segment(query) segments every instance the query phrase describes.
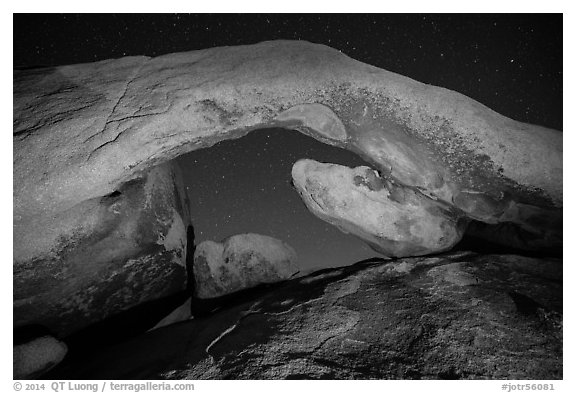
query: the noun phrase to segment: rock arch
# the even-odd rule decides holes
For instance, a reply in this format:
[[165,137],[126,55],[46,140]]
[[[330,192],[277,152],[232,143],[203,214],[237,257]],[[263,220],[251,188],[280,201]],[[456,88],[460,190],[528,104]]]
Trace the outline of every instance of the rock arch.
[[[42,293],[34,289],[47,276],[54,280],[53,285],[63,285],[60,261],[86,239],[94,235],[85,219],[100,214],[106,196],[127,188],[144,206],[177,212],[185,227],[188,219],[177,190],[177,177],[167,163],[180,154],[210,146],[223,139],[239,138],[254,129],[276,127],[298,130],[323,142],[351,150],[360,155],[385,178],[443,208],[453,209],[464,217],[490,224],[511,221],[546,244],[561,244],[562,174],[562,132],[513,121],[458,93],[426,84],[356,61],[332,48],[300,41],[274,41],[248,46],[226,47],[155,57],[130,57],[93,63],[14,72],[14,280],[21,290],[15,294],[15,325],[26,322],[19,315],[37,313]],[[157,199],[158,183],[174,196],[171,201]],[[68,307],[75,311],[94,308],[82,298]],[[126,298],[117,302],[121,308],[143,300]],[[114,214],[113,203],[106,205],[107,214]],[[159,171],[173,182],[158,180]],[[177,248],[164,248],[173,258]],[[77,326],[60,329],[61,333],[74,330]],[[78,288],[88,289],[79,279]]]

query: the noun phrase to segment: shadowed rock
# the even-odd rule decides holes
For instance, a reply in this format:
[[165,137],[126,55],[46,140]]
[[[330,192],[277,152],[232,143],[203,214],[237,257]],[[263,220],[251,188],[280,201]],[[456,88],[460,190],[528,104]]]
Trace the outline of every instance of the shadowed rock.
[[189,297],[184,303],[175,309],[167,316],[163,318],[163,319],[150,329],[150,331],[153,330],[171,325],[180,322],[185,321],[192,318],[191,309],[191,300]]
[[28,243],[34,232],[15,240],[14,259],[14,327],[35,324],[45,326],[60,336],[64,336],[136,305],[176,293],[186,287],[185,261],[186,257],[186,227],[190,218],[177,168],[170,164],[164,164],[123,185],[119,190],[107,196],[86,201],[43,222],[42,238]]
[[200,298],[214,298],[255,286],[266,283],[273,283],[289,279],[299,272],[296,264],[297,254],[291,247],[279,240],[271,237],[255,234],[241,234],[230,237],[222,243],[206,241],[199,244],[195,251],[194,260],[195,295]]
[[208,316],[154,331],[130,341],[66,360],[48,376],[52,379],[421,379],[563,379],[562,300],[562,262],[555,259],[538,259],[509,255],[482,255],[458,252],[432,257],[405,258],[390,262],[374,259],[343,268],[324,270],[289,282],[264,295],[218,311]]

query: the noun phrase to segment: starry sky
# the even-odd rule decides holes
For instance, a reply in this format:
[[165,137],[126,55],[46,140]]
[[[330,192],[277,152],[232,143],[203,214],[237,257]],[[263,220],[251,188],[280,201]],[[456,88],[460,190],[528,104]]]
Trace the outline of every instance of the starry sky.
[[298,253],[300,268],[308,268],[346,265],[378,255],[359,239],[341,232],[335,227],[317,218],[309,212],[291,184],[291,168],[299,158],[313,158],[322,162],[334,162],[353,167],[368,164],[352,152],[323,144],[296,131],[281,129],[255,130],[243,138],[221,142],[211,148],[192,152],[180,157],[178,161],[184,173],[185,181],[190,188],[191,210],[194,223],[196,240],[218,240],[239,233],[254,232],[281,239],[293,247]]
[[[562,130],[562,14],[537,15],[379,14],[97,14],[72,15],[15,14],[14,19],[14,66],[20,68],[88,62],[133,55],[156,56],[173,52],[195,50],[218,46],[251,44],[267,40],[282,39],[306,40],[331,46],[360,61],[428,83],[460,92],[513,119]],[[290,184],[290,168],[297,159],[305,157],[352,166],[363,164],[360,158],[346,151],[325,145],[290,130],[260,130],[236,141],[225,141],[209,149],[193,152],[178,159],[185,169],[187,183],[193,197],[193,212],[196,240],[218,240],[240,232],[255,232],[277,237],[292,245],[300,255],[300,263],[305,269],[315,266],[332,266],[348,264],[377,255],[360,241],[324,223],[309,213]]]

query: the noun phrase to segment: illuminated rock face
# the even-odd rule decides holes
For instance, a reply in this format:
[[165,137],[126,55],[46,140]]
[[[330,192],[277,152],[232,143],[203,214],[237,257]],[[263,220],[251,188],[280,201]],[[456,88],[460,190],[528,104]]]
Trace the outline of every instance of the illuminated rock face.
[[45,242],[51,246],[45,252],[34,254],[30,263],[14,265],[14,326],[41,325],[61,335],[65,335],[139,304],[184,290],[186,286],[186,228],[189,222],[189,214],[182,186],[179,182],[177,169],[167,163],[127,183],[116,192],[110,195],[86,201],[54,218],[57,228],[45,227]]
[[297,257],[296,253],[291,247],[279,240],[271,237],[255,234],[241,234],[230,237],[222,243],[210,241],[205,241],[199,244],[195,251],[194,260],[195,295],[200,298],[214,298],[266,283],[273,283],[289,279],[299,272],[296,262]]
[[319,163],[312,160],[299,160],[292,169],[293,182],[309,210],[318,217],[336,226],[346,233],[353,234],[366,242],[374,249],[384,255],[398,257],[430,254],[448,250],[461,239],[465,227],[462,213],[442,206],[431,199],[411,189],[396,185],[380,177],[377,172],[367,167],[349,168],[340,165]]
[[[129,244],[148,238],[157,251],[145,252],[113,252],[98,239],[114,239],[118,220],[106,196],[128,187],[155,167],[185,153],[210,146],[224,139],[237,138],[255,129],[276,127],[297,130],[326,143],[350,150],[362,156],[389,184],[400,185],[410,200],[422,207],[431,205],[424,197],[463,217],[489,225],[509,223],[529,235],[530,245],[557,246],[562,242],[562,132],[513,121],[456,92],[424,84],[354,60],[332,48],[299,41],[276,41],[247,46],[217,48],[155,57],[129,57],[92,63],[14,72],[14,112],[13,147],[14,299],[15,325],[45,321],[56,328],[56,333],[65,334],[100,317],[165,293],[165,289],[183,286],[182,279],[167,271],[182,269],[173,260],[176,249],[167,250],[157,243],[158,235],[165,235],[177,217],[165,206],[146,206],[142,214],[140,201],[125,207],[126,216],[167,212],[165,227],[152,233],[140,224],[123,229]],[[419,254],[443,249],[461,234],[458,226],[449,217],[411,206],[406,216],[397,211],[396,220],[416,213],[431,220],[430,228],[445,226],[439,233],[447,237],[424,242],[415,225],[400,224],[400,230],[410,234],[401,239],[388,232],[385,237],[398,242],[382,248],[398,255]],[[136,279],[130,272],[139,265],[152,274]],[[47,293],[68,303],[46,307]],[[78,326],[67,326],[73,319],[67,310],[78,310]],[[75,277],[83,270],[90,271],[94,280]],[[98,292],[98,301],[85,300]],[[112,298],[105,296],[110,290],[118,295]],[[73,229],[79,225],[84,229],[76,234]],[[405,205],[391,201],[395,209]],[[167,274],[152,273],[156,268]]]
[[79,359],[63,363],[48,379],[232,379],[557,379],[563,378],[562,299],[562,261],[555,259],[537,259],[511,255],[482,255],[466,252],[449,252],[436,257],[424,256],[385,261],[381,259],[363,261],[350,266],[318,271],[308,276],[291,280],[281,287],[256,297],[239,298],[236,304],[221,308],[207,316],[153,331],[124,343],[87,352]]

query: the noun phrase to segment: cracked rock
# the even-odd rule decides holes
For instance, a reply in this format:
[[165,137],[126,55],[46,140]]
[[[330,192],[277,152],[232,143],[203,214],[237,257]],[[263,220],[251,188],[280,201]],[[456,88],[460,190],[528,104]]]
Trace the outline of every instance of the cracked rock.
[[[398,226],[398,234],[386,227],[377,229],[378,239],[371,232],[360,236],[387,255],[419,255],[448,249],[462,233],[453,218],[457,216],[483,224],[473,227],[479,236],[490,237],[496,224],[507,242],[523,247],[560,247],[562,242],[563,168],[562,132],[514,121],[457,92],[433,86],[356,61],[333,48],[301,41],[273,41],[250,45],[168,54],[153,58],[141,56],[13,72],[13,235],[14,327],[38,323],[63,336],[126,308],[175,292],[185,286],[183,229],[190,223],[177,203],[186,194],[170,187],[162,193],[173,201],[164,201],[158,192],[151,201],[145,200],[149,188],[133,183],[164,166],[177,156],[266,127],[296,130],[326,143],[356,152],[395,187],[391,188],[367,175],[352,185],[369,193],[391,193],[397,202],[385,203],[386,209],[399,208],[391,217]],[[422,220],[422,227],[408,222],[412,216]],[[108,197],[123,192],[117,200]]]
[[562,379],[562,262],[556,259],[537,259],[511,255],[481,255],[468,252],[453,252],[433,257],[404,258],[393,261],[371,259],[348,267],[318,271],[309,276],[291,280],[264,293],[245,294],[232,303],[207,316],[154,331],[120,344],[101,348],[96,352],[66,360],[48,376],[53,379],[324,379]]

